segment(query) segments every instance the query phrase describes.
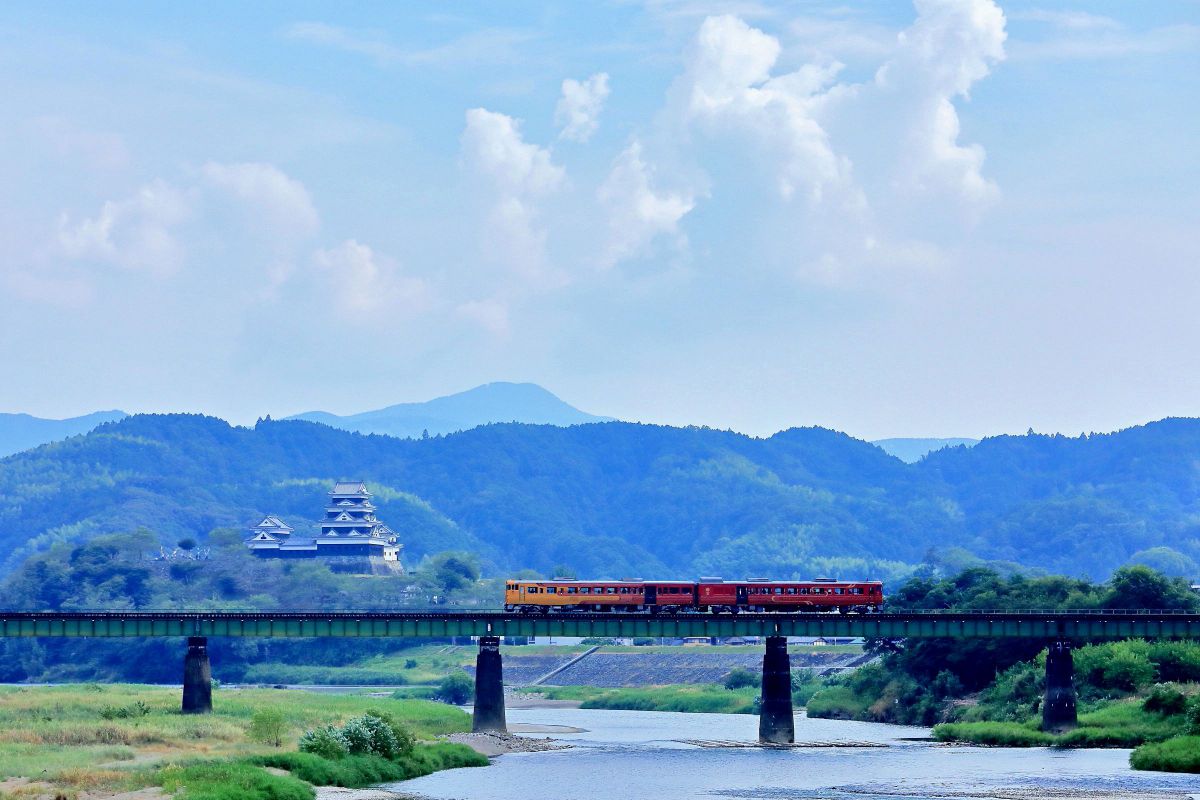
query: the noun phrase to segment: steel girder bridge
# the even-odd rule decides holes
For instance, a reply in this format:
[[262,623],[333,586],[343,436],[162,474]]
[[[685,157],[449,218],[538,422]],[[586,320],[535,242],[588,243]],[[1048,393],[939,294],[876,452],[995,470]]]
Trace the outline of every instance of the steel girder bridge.
[[768,743],[792,742],[794,733],[787,637],[942,638],[967,639],[994,638],[1044,639],[1048,644],[1046,693],[1042,708],[1044,729],[1072,727],[1076,719],[1071,642],[1129,638],[1168,639],[1200,638],[1200,615],[1165,611],[933,611],[875,614],[686,614],[570,613],[530,615],[493,611],[131,611],[74,611],[52,612],[0,611],[0,637],[187,637],[183,686],[183,712],[203,713],[211,710],[211,674],[206,637],[477,637],[479,644],[473,724],[475,731],[505,729],[500,638],[507,636],[649,637],[708,637],[749,636],[765,638],[759,740]]

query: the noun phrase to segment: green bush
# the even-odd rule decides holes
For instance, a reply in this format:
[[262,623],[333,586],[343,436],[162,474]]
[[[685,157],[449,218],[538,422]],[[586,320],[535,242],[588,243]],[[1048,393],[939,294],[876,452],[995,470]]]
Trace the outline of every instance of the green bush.
[[1174,772],[1200,773],[1200,736],[1192,735],[1176,737],[1159,743],[1144,744],[1136,748],[1130,756],[1130,764],[1133,769]]
[[282,741],[286,725],[282,712],[277,707],[266,707],[254,710],[248,734],[252,740],[278,747],[282,746]]
[[1187,732],[1192,735],[1200,735],[1200,695],[1190,699],[1186,711],[1186,716]]
[[416,738],[412,731],[398,721],[388,712],[372,709],[365,712],[369,716],[377,718],[389,727],[396,744],[393,757],[398,757],[410,755],[416,746]]
[[808,716],[816,718],[839,719],[867,719],[867,703],[849,687],[842,685],[835,685],[827,687],[816,692],[811,696],[806,705],[806,712]]
[[726,689],[733,690],[749,687],[760,687],[762,678],[758,675],[746,669],[739,667],[735,667],[723,678],[723,684]]
[[295,776],[272,775],[253,763],[235,761],[231,762],[204,762],[181,767],[166,767],[160,774],[161,785],[169,795],[182,791],[178,796],[181,800],[312,800],[315,796],[314,788]]
[[378,716],[364,715],[348,720],[342,727],[342,733],[351,755],[377,755],[386,759],[394,759],[399,754],[399,746],[391,727]]
[[307,731],[299,738],[299,750],[304,753],[312,754],[327,759],[338,759],[349,754],[349,745],[342,732],[341,728],[333,725],[328,725]]
[[440,683],[434,699],[453,705],[464,705],[473,699],[475,688],[474,682],[469,675],[461,671],[455,671],[443,679]]
[[393,760],[386,759],[376,755],[348,755],[338,760],[330,760],[311,753],[283,753],[254,758],[254,763],[287,770],[291,775],[314,785],[359,788],[383,782],[405,780],[422,776],[445,769],[488,765],[488,759],[464,745],[442,742],[437,744],[417,746],[412,751]]
[[933,737],[939,741],[956,741],[997,746],[1019,747],[1042,746],[1053,744],[1056,737],[1025,725],[1013,722],[976,722],[972,723],[947,723],[936,725],[932,732]]
[[1156,713],[1166,716],[1184,713],[1187,707],[1187,697],[1173,687],[1161,685],[1155,685],[1143,702],[1143,710]]

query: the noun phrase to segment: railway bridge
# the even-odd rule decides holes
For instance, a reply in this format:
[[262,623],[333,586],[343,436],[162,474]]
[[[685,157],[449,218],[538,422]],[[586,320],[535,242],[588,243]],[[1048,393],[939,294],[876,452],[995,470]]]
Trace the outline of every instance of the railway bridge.
[[182,709],[186,713],[205,713],[213,708],[207,637],[477,637],[479,645],[473,719],[474,730],[502,730],[506,728],[499,643],[504,636],[648,637],[704,637],[753,636],[765,639],[759,736],[764,743],[788,743],[794,739],[788,637],[858,637],[892,639],[935,638],[1019,638],[1044,640],[1047,644],[1046,691],[1042,708],[1044,729],[1063,729],[1076,723],[1072,643],[1128,638],[1167,639],[1200,638],[1200,614],[1148,610],[1110,611],[928,611],[876,614],[738,614],[734,615],[598,613],[568,613],[531,616],[499,611],[368,611],[204,612],[162,611],[81,611],[41,612],[0,611],[0,637],[186,637]]

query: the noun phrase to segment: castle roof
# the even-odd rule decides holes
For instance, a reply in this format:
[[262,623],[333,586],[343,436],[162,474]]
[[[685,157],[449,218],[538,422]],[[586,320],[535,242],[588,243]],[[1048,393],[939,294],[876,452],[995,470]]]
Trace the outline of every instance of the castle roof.
[[370,495],[366,488],[365,483],[361,481],[337,481],[330,495]]

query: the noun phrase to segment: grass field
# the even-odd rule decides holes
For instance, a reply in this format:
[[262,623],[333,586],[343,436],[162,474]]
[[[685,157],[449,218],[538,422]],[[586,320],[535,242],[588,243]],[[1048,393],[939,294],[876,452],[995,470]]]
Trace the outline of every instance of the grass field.
[[[185,787],[184,797],[214,797],[224,774],[232,786],[244,784],[245,797],[259,796],[250,784],[271,784],[274,777],[252,761],[295,750],[297,738],[306,729],[347,720],[371,710],[386,712],[426,741],[439,734],[469,730],[471,718],[460,709],[438,703],[278,690],[219,690],[214,693],[214,714],[185,716],[179,713],[180,690],[146,686],[91,684],[49,687],[0,687],[0,779],[19,777],[39,779],[67,798],[77,797],[81,791],[100,792],[168,785]],[[282,749],[253,741],[248,733],[254,712],[268,707],[280,710],[283,718]],[[471,754],[442,744],[418,749],[420,764],[395,766],[406,773],[418,768],[479,763]],[[280,797],[291,797],[280,783]]]
[[958,741],[1000,746],[1109,747],[1130,748],[1149,742],[1160,742],[1185,732],[1186,722],[1182,715],[1165,716],[1144,710],[1141,698],[1133,697],[1101,707],[1095,711],[1079,714],[1079,727],[1061,734],[1046,733],[1039,729],[1037,720],[1022,722],[974,722],[941,724],[934,727],[933,736],[942,741]]

